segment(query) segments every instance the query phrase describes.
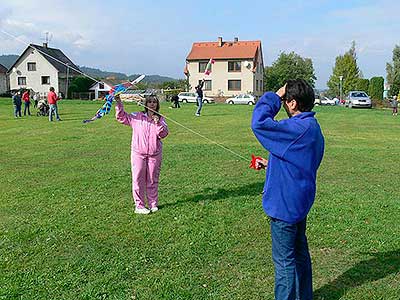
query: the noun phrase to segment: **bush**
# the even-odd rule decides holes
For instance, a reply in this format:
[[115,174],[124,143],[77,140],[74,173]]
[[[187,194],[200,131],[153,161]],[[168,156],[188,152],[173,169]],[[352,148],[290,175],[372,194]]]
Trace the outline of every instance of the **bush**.
[[368,93],[371,98],[371,99],[378,100],[383,100],[384,84],[384,78],[382,77],[372,77],[370,81]]

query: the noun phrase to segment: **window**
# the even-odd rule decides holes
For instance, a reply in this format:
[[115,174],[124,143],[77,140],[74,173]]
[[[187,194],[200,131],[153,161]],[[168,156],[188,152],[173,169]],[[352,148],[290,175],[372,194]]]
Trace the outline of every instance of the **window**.
[[50,76],[42,76],[41,79],[42,85],[50,85]]
[[241,70],[241,62],[239,61],[228,61],[228,72],[240,72]]
[[26,77],[19,77],[17,78],[18,82],[18,85],[26,85]]
[[256,91],[260,90],[259,89],[259,82],[256,78]]
[[[212,89],[212,81],[210,80],[205,80],[203,90],[206,91],[211,91]],[[199,80],[199,85],[201,82],[201,80]]]
[[104,89],[104,83],[101,83],[100,81],[99,85],[99,89]]
[[228,90],[233,91],[240,91],[241,89],[241,80],[228,80]]
[[27,65],[27,70],[30,71],[36,71],[36,63],[34,62],[28,62]]
[[204,73],[206,69],[206,67],[208,63],[208,61],[204,61],[206,62],[199,62],[199,73]]

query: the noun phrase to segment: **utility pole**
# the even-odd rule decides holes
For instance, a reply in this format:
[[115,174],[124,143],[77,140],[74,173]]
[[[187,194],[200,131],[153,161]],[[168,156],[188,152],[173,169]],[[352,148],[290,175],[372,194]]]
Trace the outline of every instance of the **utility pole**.
[[66,65],[67,69],[66,74],[66,87],[65,94],[65,98],[68,98],[68,94],[69,78],[69,65],[67,62]]

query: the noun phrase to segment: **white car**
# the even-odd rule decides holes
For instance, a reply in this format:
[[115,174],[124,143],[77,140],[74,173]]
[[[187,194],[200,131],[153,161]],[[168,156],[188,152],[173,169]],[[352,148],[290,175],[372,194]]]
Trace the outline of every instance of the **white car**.
[[345,101],[345,106],[347,106],[350,108],[356,107],[360,107],[371,108],[372,104],[371,100],[367,94],[363,91],[350,91],[346,100]]
[[228,104],[241,104],[254,105],[256,102],[256,97],[252,95],[248,94],[240,94],[236,96],[231,98],[226,99],[225,103],[226,102]]
[[[197,103],[197,94],[193,92],[182,92],[178,94],[179,101],[185,103]],[[214,103],[214,99],[207,97],[203,97],[203,103],[208,103],[206,104],[213,103]]]
[[322,97],[324,98],[320,99],[320,104],[323,105],[332,105],[332,106],[336,105],[336,101],[333,99],[331,99],[327,97]]

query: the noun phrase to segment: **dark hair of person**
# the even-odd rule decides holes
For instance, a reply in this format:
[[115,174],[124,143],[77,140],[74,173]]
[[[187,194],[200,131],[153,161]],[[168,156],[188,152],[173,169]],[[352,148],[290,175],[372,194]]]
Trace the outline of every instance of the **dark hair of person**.
[[55,91],[54,87],[50,87],[50,89],[49,90],[53,92]]
[[285,99],[283,100],[289,101],[295,99],[297,103],[299,111],[304,112],[308,112],[312,110],[314,106],[315,96],[314,91],[312,87],[309,83],[302,79],[298,79],[294,80],[288,80],[286,86]]
[[148,101],[151,100],[156,100],[157,102],[156,112],[153,111],[153,113],[158,114],[156,115],[160,115],[158,113],[160,108],[160,104],[159,100],[156,95],[148,95],[150,96],[146,96],[145,99],[144,105],[144,109],[147,114],[148,110]]

